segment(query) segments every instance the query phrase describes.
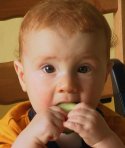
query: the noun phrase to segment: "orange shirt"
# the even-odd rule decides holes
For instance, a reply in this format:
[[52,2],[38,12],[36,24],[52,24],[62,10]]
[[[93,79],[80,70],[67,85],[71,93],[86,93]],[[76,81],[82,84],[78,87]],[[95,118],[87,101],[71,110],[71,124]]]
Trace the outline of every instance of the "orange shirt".
[[[0,148],[10,148],[12,144],[15,140],[16,138],[20,133],[29,123],[30,122],[28,116],[28,112],[31,107],[31,106],[30,102],[23,102],[18,104],[9,111],[0,121]],[[101,104],[99,104],[99,109],[103,112],[104,116],[105,119],[110,128],[118,135],[125,145],[125,118],[120,116],[106,107]]]
[[0,148],[10,148],[12,144],[15,140],[16,138],[20,133],[28,124],[30,122],[28,118],[28,112],[31,106],[32,105],[28,102],[23,102],[18,104],[9,111],[0,121]]

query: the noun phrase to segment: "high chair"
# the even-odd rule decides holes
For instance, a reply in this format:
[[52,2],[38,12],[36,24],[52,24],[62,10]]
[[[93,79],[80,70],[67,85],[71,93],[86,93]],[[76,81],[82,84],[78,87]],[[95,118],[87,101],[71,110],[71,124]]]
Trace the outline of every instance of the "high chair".
[[120,60],[116,59],[112,59],[113,66],[111,71],[111,75],[113,90],[114,101],[115,107],[115,111],[120,114],[120,115],[125,116],[125,64],[123,64]]
[[[123,42],[125,39],[125,28],[122,27],[125,26],[125,11],[122,9],[125,8],[125,0],[86,0],[91,3],[104,14],[109,13],[113,13],[114,22],[115,34],[117,35],[118,39],[118,43],[115,49],[115,57],[124,63],[125,61],[125,42]],[[10,104],[16,102],[23,101],[28,99],[27,95],[22,91],[20,86],[13,66],[13,61],[5,63],[0,63],[0,104]],[[1,0],[0,3],[0,20],[5,20],[18,17],[23,17],[28,10],[35,4],[41,0],[18,0],[20,1],[14,0]],[[112,84],[111,80],[111,76],[110,74],[106,83],[104,90],[102,94],[102,98],[108,98],[113,96]]]

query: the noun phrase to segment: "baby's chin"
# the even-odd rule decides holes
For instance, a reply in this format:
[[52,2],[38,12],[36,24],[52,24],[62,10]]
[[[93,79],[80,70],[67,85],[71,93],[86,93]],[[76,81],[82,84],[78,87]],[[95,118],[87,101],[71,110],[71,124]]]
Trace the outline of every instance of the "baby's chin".
[[[76,103],[62,103],[58,105],[58,106],[66,112],[68,113],[72,110],[73,110],[76,105]],[[63,133],[67,134],[71,134],[73,131],[67,128],[65,128],[63,132]]]

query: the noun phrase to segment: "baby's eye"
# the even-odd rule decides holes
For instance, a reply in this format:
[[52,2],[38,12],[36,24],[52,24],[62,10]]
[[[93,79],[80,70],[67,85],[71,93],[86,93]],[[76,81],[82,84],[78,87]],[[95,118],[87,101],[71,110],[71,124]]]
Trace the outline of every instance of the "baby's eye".
[[81,73],[86,73],[91,71],[91,68],[88,66],[87,65],[79,67],[78,72]]
[[47,73],[51,73],[55,72],[55,70],[54,66],[50,65],[44,65],[46,66],[42,67],[43,71]]

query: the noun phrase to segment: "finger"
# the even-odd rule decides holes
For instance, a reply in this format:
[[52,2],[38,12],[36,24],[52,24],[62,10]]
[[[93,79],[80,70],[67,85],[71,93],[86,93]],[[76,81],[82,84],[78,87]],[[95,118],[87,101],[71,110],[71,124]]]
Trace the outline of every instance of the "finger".
[[76,105],[74,109],[70,112],[69,111],[68,118],[70,116],[74,116],[75,115],[76,116],[81,115],[90,116],[90,118],[92,114],[93,115],[97,113],[96,109],[91,108],[90,106],[84,103],[80,103]]
[[100,123],[100,120],[103,119],[99,114],[99,113],[95,111],[95,115],[89,114],[91,115],[86,116],[86,115],[73,116],[73,115],[68,118],[68,119],[65,123],[64,121],[64,126],[66,126],[66,127],[71,129],[71,128],[76,131],[77,131],[82,128],[83,129],[87,131],[90,129],[97,129],[99,125],[97,126],[98,123]]
[[61,114],[61,113],[51,110],[51,122],[55,129],[55,126],[58,130],[60,134],[63,130],[64,129],[63,122],[66,121],[64,115]]
[[67,117],[67,115],[63,110],[56,106],[54,106],[49,109],[51,109],[50,112],[57,118],[62,121],[66,121]]
[[94,125],[96,124],[94,123],[97,123],[101,120],[99,119],[103,117],[95,110],[91,111],[90,112],[88,111],[89,112],[86,111],[80,112],[74,111],[75,113],[68,115],[68,120],[66,121],[74,122],[82,125],[86,125],[86,126],[90,124],[90,123]]
[[52,117],[48,125],[49,125],[46,133],[48,133],[48,136],[47,136],[50,142],[51,141],[58,139],[60,135],[63,131],[64,128],[63,123],[62,121],[57,118],[55,118],[52,114],[51,118]]
[[54,119],[53,117],[52,126],[53,124],[53,128],[56,132],[57,131],[58,134],[62,133],[64,129],[63,123],[65,122],[61,122],[63,121],[59,120],[56,118]]
[[94,110],[90,110],[82,108],[77,108],[79,109],[76,109],[72,111],[68,114],[68,119],[71,118],[77,118],[79,116],[84,117],[82,118],[86,117],[91,118],[95,113],[94,114],[95,111]]
[[91,110],[92,108],[92,110],[96,108],[93,108],[91,104],[87,104],[83,102],[81,102],[77,104],[74,108],[75,109],[79,108],[90,109]]
[[67,115],[67,114],[64,110],[57,106],[51,106],[50,108],[55,111],[62,113],[62,114]]
[[89,117],[82,115],[78,115],[80,116],[73,116],[69,118],[68,119],[66,122],[63,123],[71,123],[78,124],[84,126],[90,125],[88,124],[91,123],[91,118],[87,118]]
[[48,141],[54,141],[58,139],[61,133],[59,129],[58,130],[57,126],[54,126],[50,133],[48,137]]
[[64,122],[64,124],[63,124],[65,128],[70,129],[70,130],[75,132],[79,134],[82,130],[83,132],[83,129],[84,125],[79,124],[75,122],[73,122],[67,121],[69,122]]
[[64,110],[57,106],[52,106],[50,107],[53,111],[58,112],[64,115],[65,116],[67,116],[67,114]]

